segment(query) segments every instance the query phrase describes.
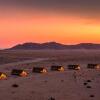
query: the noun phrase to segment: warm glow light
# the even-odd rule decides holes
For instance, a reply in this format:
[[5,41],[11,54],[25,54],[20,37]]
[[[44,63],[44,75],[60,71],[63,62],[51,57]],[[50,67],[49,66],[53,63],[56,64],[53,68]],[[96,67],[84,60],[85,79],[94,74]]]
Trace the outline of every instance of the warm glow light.
[[[10,47],[18,43],[29,42],[43,42],[54,41],[67,44],[74,44],[82,42],[87,42],[100,43],[100,38],[99,40],[100,34],[100,19],[92,19],[81,17],[79,15],[67,13],[68,14],[61,14],[59,13],[55,14],[54,12],[50,12],[35,10],[26,10],[28,11],[17,9],[16,11],[14,10],[9,9],[9,14],[7,14],[7,11],[3,12],[1,16],[0,17],[0,39],[1,47],[4,48]],[[0,12],[2,12],[1,10]]]

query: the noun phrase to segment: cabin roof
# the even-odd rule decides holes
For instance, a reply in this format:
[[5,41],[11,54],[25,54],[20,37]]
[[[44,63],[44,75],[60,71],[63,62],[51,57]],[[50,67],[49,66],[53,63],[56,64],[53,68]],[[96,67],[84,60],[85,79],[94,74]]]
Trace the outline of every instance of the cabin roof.
[[55,65],[51,66],[51,69],[55,69],[56,70],[61,68],[63,67],[58,65]]
[[46,68],[42,67],[33,67],[33,69],[38,69],[42,70]]
[[100,64],[88,64],[88,66],[98,66]]
[[5,73],[0,72],[0,76]]
[[43,67],[32,67],[35,68],[45,68]]
[[15,69],[14,69],[13,68],[12,73],[19,73],[19,74],[23,72],[25,70]]
[[63,67],[60,65],[51,65],[54,67]]
[[68,67],[72,67],[72,66],[76,67],[80,66],[78,64],[76,65],[68,65]]

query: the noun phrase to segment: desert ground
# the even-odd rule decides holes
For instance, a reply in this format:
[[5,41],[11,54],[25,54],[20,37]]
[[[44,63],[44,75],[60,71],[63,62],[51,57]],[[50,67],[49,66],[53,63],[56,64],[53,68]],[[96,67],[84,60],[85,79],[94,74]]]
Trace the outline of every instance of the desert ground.
[[[0,100],[54,100],[49,98],[53,97],[52,98],[55,100],[100,100],[100,69],[87,69],[87,64],[90,63],[95,63],[100,64],[100,50],[88,50],[83,49],[79,50],[1,50],[0,53],[0,72],[2,72],[6,73],[8,77],[7,80],[0,80]],[[27,77],[16,77],[11,75],[11,70],[16,68],[20,69],[24,69],[29,73]],[[47,73],[41,73],[43,74],[36,73],[32,73],[32,68],[35,66],[46,67],[48,71]],[[50,66],[55,64],[64,66],[65,70],[66,71],[61,72],[53,71],[50,70]],[[81,68],[80,70],[68,70],[67,67],[68,64],[79,64]],[[13,87],[12,85],[17,83],[18,87]]]

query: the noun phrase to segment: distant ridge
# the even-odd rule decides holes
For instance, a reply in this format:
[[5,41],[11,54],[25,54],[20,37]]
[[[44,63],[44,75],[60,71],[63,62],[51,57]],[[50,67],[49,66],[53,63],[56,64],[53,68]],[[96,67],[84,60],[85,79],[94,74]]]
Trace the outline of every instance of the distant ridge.
[[14,50],[18,49],[17,50],[19,49],[20,51],[20,49],[25,50],[34,50],[47,49],[59,49],[57,50],[63,49],[61,50],[66,49],[100,49],[100,44],[88,43],[82,43],[74,45],[65,45],[60,43],[54,42],[38,43],[30,43],[32,42],[28,43],[19,44],[9,49]]

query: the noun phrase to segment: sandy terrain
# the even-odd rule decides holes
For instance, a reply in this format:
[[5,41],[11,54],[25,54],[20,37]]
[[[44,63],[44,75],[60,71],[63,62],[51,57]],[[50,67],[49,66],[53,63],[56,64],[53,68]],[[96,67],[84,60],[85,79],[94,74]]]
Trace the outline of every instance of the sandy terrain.
[[[90,63],[100,63],[100,51],[89,51],[84,50],[80,51],[50,51],[52,52],[46,51],[48,52],[40,51],[32,51],[36,58],[46,58],[48,57],[52,59],[44,61],[34,62],[33,61],[33,60],[27,64],[25,63],[16,63],[4,64],[0,65],[0,70],[7,73],[8,75],[8,79],[6,80],[0,80],[0,89],[1,91],[0,96],[0,100],[49,100],[50,96],[51,97],[55,98],[55,100],[100,100],[100,70],[90,70],[86,68],[87,64]],[[18,67],[26,69],[29,73],[28,77],[14,77],[10,75],[11,70],[14,68],[18,68]],[[48,73],[44,74],[39,74],[33,73],[31,72],[33,67],[34,66],[43,66],[47,68],[48,69]],[[53,64],[61,64],[64,66],[65,70],[64,72],[54,72],[50,71],[50,66]],[[67,67],[68,64],[73,64],[73,63],[82,65],[81,66],[81,70],[80,71],[68,70]],[[18,87],[12,87],[13,84],[17,84],[20,86]],[[91,80],[91,82],[87,82],[87,80]],[[92,86],[89,88],[87,88],[87,86]],[[87,85],[83,84],[86,83],[87,83]],[[39,55],[40,53],[40,57]],[[44,53],[44,57],[43,55]]]

